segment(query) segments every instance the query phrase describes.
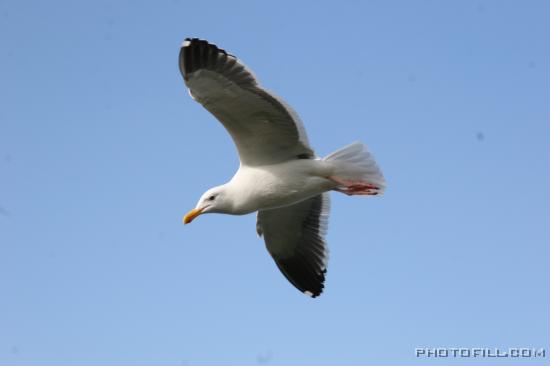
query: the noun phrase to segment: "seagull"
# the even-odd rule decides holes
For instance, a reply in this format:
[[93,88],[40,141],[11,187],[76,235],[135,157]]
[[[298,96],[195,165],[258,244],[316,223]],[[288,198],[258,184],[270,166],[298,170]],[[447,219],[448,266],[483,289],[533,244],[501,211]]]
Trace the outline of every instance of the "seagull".
[[191,97],[198,102],[218,119],[230,134],[236,146],[240,160],[239,168],[233,177],[226,183],[207,190],[200,198],[195,208],[183,217],[184,224],[188,224],[201,214],[214,213],[241,215],[257,212],[256,230],[259,236],[263,235],[266,247],[278,268],[291,284],[309,297],[317,297],[323,292],[328,258],[328,248],[325,239],[330,206],[329,191],[335,191],[350,195],[374,196],[382,194],[386,187],[386,182],[380,169],[371,154],[363,143],[355,142],[321,158],[317,156],[309,144],[304,127],[295,111],[279,97],[260,86],[255,75],[242,61],[213,44],[197,38],[186,38],[181,47],[179,55],[179,67]]

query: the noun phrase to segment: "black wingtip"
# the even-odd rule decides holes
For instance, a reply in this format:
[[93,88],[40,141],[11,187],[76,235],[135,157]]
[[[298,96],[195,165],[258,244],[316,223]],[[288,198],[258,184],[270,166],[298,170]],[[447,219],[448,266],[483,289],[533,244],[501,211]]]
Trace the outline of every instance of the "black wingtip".
[[287,259],[279,260],[275,262],[282,273],[292,285],[309,297],[315,298],[323,293],[325,280],[326,268],[319,271],[314,269],[307,263],[298,258],[291,258]]
[[208,42],[208,41],[197,38],[185,38],[181,46],[179,57],[179,65],[181,73],[185,76],[193,72],[202,68],[211,68],[217,63],[219,54],[227,55],[226,51],[217,47],[217,46]]
[[210,70],[223,75],[227,79],[243,87],[256,85],[257,81],[252,73],[242,63],[238,62],[237,57],[214,45],[205,40],[197,38],[186,38],[183,43],[179,55],[179,67],[185,81],[187,82],[191,74],[202,69]]

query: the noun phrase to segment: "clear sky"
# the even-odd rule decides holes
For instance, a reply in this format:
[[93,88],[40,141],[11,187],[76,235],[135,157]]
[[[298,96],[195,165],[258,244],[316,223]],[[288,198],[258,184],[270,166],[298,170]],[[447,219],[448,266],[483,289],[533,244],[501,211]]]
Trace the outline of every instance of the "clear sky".
[[[545,1],[176,1],[28,1],[0,0],[0,365],[10,366],[283,365],[533,365],[547,364],[550,357],[550,191],[550,4]],[[255,216],[206,215],[184,227],[180,220],[207,188],[228,181],[238,166],[236,151],[224,128],[187,94],[177,66],[178,48],[185,37],[202,37],[238,56],[255,71],[264,86],[282,96],[303,117],[312,145],[321,157],[354,140],[364,141],[374,153],[389,182],[385,197],[350,197],[333,193],[328,239],[331,251],[325,294],[312,300],[294,289],[278,271],[255,232]],[[547,359],[416,359],[413,348],[424,347],[545,347]]]

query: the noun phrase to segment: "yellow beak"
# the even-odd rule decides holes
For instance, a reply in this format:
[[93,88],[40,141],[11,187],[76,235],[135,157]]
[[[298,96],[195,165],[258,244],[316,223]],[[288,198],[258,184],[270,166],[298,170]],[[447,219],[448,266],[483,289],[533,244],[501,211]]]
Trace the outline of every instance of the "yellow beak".
[[202,213],[202,209],[193,209],[190,211],[184,216],[183,221],[184,224],[187,224],[191,222],[198,216]]

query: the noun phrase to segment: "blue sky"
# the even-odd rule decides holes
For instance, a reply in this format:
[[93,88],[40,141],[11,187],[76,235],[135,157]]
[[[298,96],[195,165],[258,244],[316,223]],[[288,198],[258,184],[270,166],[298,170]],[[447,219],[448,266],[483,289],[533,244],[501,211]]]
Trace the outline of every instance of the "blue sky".
[[[1,1],[0,8],[0,365],[134,365],[346,365],[446,364],[543,365],[550,356],[549,232],[550,214],[550,51],[548,47],[550,5],[544,1],[345,1],[337,2],[183,1],[49,1]],[[328,239],[331,253],[325,294],[313,300],[296,291],[278,271],[255,232],[255,216],[207,215],[184,227],[180,220],[204,191],[231,178],[239,162],[231,140],[215,118],[188,96],[177,67],[178,48],[185,37],[202,37],[237,55],[256,72],[264,86],[276,92],[298,111],[320,156],[358,139],[370,145],[390,184],[385,196],[367,199],[333,194]],[[547,359],[417,359],[413,348],[424,347],[545,347]]]

